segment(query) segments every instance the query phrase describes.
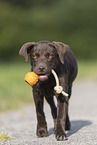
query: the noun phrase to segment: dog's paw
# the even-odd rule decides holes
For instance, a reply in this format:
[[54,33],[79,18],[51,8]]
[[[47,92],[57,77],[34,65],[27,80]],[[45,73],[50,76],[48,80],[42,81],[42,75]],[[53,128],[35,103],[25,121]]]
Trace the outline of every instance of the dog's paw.
[[48,132],[46,128],[39,128],[37,131],[37,136],[40,137],[44,137],[48,136]]
[[68,139],[66,133],[64,131],[56,130],[55,132],[55,136],[58,141],[68,140],[66,139]]

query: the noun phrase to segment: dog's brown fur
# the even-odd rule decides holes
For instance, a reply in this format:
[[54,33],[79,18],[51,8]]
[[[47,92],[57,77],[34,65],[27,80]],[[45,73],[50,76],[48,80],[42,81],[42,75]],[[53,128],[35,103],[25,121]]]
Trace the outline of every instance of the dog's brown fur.
[[[39,80],[37,84],[33,86],[33,91],[35,104],[36,108],[37,118],[37,136],[39,137],[43,137],[48,135],[47,126],[47,124],[45,120],[45,116],[43,110],[43,99],[45,95],[45,97],[51,108],[51,112],[54,120],[54,129],[55,135],[57,140],[63,140],[67,139],[65,131],[70,129],[70,123],[68,113],[68,104],[69,98],[67,101],[66,98],[61,94],[59,94],[59,95],[54,92],[54,88],[56,84],[55,85],[55,80],[52,74],[51,75],[51,70],[54,69],[58,76],[59,77],[60,85],[63,87],[64,91],[68,93],[70,99],[72,84],[73,82],[76,77],[77,73],[77,63],[75,58],[69,46],[61,42],[52,42],[52,43],[48,41],[41,41],[36,43],[34,42],[29,42],[23,45],[19,53],[20,53],[20,55],[24,57],[26,62],[27,62],[28,58],[28,54],[30,57],[30,61],[32,69],[31,70],[38,74],[40,79]],[[57,108],[55,105],[53,98],[54,95],[56,95],[57,99]]]

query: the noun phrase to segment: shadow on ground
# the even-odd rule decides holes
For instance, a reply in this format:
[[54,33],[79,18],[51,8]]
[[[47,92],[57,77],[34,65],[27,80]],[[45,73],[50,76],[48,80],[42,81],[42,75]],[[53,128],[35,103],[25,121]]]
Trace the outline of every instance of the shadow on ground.
[[75,121],[71,121],[71,129],[68,133],[68,136],[70,136],[75,133],[77,132],[82,128],[91,124],[92,124],[92,122],[87,120],[83,121],[84,120],[73,120]]
[[[93,123],[90,121],[84,120],[86,121],[80,120],[74,120],[76,121],[71,121],[71,129],[72,130],[68,131],[67,136],[71,136],[73,134],[77,132],[82,128],[91,124]],[[53,129],[55,128],[51,128],[49,131],[49,137],[52,133],[53,135]]]

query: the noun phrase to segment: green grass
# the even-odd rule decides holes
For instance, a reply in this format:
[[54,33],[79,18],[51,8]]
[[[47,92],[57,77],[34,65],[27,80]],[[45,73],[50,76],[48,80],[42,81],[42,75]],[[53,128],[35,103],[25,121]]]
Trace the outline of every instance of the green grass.
[[[11,110],[19,108],[22,105],[31,103],[32,105],[33,101],[32,96],[32,91],[31,87],[27,85],[24,81],[24,77],[27,72],[30,71],[30,67],[29,63],[6,63],[2,64],[1,62],[0,67],[0,112],[8,110]],[[90,79],[95,79],[97,82],[97,61],[79,61],[78,64],[78,75],[77,80],[89,78]]]
[[27,85],[24,81],[24,77],[27,72],[30,71],[30,65],[24,63],[22,64],[16,64],[16,63],[11,64],[7,63],[9,64],[0,64],[0,69],[1,67],[0,72],[0,111],[3,111],[11,109],[15,109],[24,104],[25,102],[25,104],[30,103],[32,103],[33,99],[32,101],[32,91],[31,87]]
[[97,60],[93,61],[95,60],[91,61],[78,61],[78,80],[81,79],[92,79],[96,81],[97,81]]
[[0,135],[0,141],[6,141],[11,139],[8,134],[9,133],[4,133],[3,131]]

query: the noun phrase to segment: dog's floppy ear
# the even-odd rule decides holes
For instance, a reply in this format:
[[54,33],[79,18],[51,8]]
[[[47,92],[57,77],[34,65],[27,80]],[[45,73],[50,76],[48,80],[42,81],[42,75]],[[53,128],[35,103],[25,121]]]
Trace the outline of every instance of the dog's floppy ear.
[[20,56],[23,56],[25,60],[26,63],[28,60],[28,54],[30,54],[31,50],[36,44],[35,42],[28,42],[24,44],[21,48],[19,52]]
[[64,64],[64,57],[65,57],[67,53],[70,48],[69,46],[61,42],[57,42],[53,41],[52,43],[53,43],[55,48],[56,48],[58,54],[62,64]]

